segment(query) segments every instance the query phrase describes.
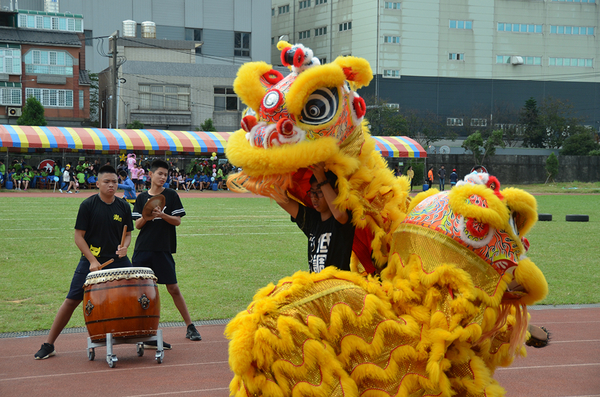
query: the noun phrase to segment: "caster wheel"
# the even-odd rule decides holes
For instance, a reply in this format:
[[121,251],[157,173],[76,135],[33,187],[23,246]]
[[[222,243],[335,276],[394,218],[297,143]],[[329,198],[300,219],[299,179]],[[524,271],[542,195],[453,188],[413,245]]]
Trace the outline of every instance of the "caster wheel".
[[93,348],[89,348],[88,351],[88,357],[89,361],[93,361],[95,358],[95,349]]
[[163,360],[164,356],[164,351],[161,351],[156,353],[155,358],[158,364],[161,364]]
[[138,343],[136,349],[138,357],[142,357],[144,354],[144,348],[143,343]]
[[107,361],[110,368],[114,368],[116,367],[116,363],[118,360],[116,355],[112,355],[107,357]]

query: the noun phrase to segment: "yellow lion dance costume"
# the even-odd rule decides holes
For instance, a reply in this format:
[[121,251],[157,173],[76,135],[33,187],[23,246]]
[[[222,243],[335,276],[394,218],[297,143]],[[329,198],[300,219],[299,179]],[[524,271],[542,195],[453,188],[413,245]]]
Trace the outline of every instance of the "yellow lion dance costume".
[[226,151],[230,161],[244,170],[228,178],[228,185],[234,190],[248,190],[280,201],[292,199],[311,206],[307,195],[310,173],[307,166],[323,161],[338,177],[336,206],[352,211],[356,230],[351,273],[329,268],[318,274],[299,272],[259,291],[246,311],[241,312],[227,325],[226,334],[230,341],[229,360],[234,376],[229,387],[232,396],[407,396],[504,396],[504,389],[492,378],[496,367],[509,365],[517,355],[526,355],[523,345],[528,320],[526,306],[546,297],[547,284],[540,270],[525,256],[528,246],[525,236],[537,219],[535,198],[519,189],[501,189],[497,179],[486,174],[471,174],[449,192],[427,191],[409,200],[407,179],[394,177],[375,148],[364,121],[365,103],[354,90],[368,84],[373,74],[366,60],[344,56],[322,66],[307,47],[279,42],[283,63],[293,71],[285,78],[266,63],[250,63],[241,67],[233,88],[249,108],[240,130],[231,137]]

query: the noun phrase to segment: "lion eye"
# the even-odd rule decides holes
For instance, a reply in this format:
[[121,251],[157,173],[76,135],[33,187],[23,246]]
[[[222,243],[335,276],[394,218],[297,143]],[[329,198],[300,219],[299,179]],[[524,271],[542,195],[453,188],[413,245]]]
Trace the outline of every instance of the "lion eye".
[[326,123],[334,117],[337,111],[338,105],[338,89],[334,87],[332,88],[322,88],[315,91],[310,95],[301,113],[302,119],[302,123],[312,125],[317,125]]

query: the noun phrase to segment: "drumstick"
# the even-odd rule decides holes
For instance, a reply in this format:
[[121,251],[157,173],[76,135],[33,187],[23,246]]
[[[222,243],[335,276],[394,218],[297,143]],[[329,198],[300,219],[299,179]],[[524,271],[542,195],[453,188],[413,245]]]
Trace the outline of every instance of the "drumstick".
[[125,245],[124,244],[126,236],[127,229],[127,225],[124,225],[123,234],[122,232],[121,246],[120,244],[121,248]]
[[100,270],[104,268],[106,266],[114,262],[114,259],[111,259],[107,261],[100,266],[98,270]]

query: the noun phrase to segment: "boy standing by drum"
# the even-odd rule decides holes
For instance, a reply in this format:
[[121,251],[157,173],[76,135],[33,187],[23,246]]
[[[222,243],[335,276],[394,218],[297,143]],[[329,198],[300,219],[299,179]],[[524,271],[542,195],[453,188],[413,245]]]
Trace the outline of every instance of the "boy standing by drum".
[[[167,180],[170,166],[163,160],[154,160],[148,173],[151,179],[151,185],[150,189],[138,195],[133,210],[133,218],[135,222],[135,227],[141,231],[137,238],[132,259],[134,266],[151,268],[158,279],[158,284],[165,284],[168,291],[187,326],[186,338],[195,341],[201,340],[201,336],[192,322],[183,296],[178,286],[176,277],[175,264],[172,254],[177,252],[176,227],[181,224],[181,218],[186,214],[180,199],[176,191],[172,189],[163,187]],[[162,194],[165,198],[165,208],[154,207],[149,221],[142,216],[145,204],[152,198]],[[145,342],[145,347],[156,348],[156,341]],[[163,342],[163,346],[166,350],[171,348],[170,344]]]
[[[46,359],[56,354],[54,344],[60,333],[68,323],[73,313],[83,299],[84,293],[84,285],[87,276],[90,272],[99,270],[101,265],[111,259],[115,260],[107,268],[131,267],[131,263],[127,255],[127,250],[131,240],[131,232],[133,224],[130,206],[126,201],[115,196],[117,190],[118,180],[115,169],[111,166],[102,166],[99,171],[96,185],[99,189],[99,193],[88,198],[82,202],[79,208],[75,225],[75,242],[82,255],[71,282],[70,291],[55,317],[46,341],[38,352],[34,355],[35,359]],[[128,227],[123,246],[121,246],[122,233],[124,225]]]

